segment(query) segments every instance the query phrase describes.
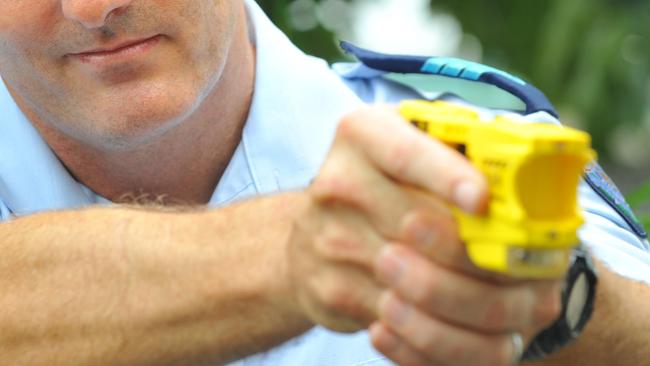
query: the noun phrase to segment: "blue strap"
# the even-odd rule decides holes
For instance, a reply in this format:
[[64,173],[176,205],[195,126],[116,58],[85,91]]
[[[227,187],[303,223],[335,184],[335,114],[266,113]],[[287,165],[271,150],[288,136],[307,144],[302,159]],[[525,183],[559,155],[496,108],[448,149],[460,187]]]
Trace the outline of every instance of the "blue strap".
[[500,70],[474,62],[454,58],[395,55],[383,54],[361,48],[346,42],[340,42],[344,51],[355,56],[363,64],[373,69],[394,73],[413,74],[432,74],[489,84],[508,92],[524,102],[526,106],[526,114],[544,111],[558,118],[558,114],[553,106],[543,93],[523,80]]

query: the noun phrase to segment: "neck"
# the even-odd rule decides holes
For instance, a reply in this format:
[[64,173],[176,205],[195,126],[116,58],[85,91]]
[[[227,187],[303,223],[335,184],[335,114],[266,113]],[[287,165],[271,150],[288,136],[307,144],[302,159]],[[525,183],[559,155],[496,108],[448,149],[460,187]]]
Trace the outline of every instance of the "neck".
[[39,123],[38,118],[27,112],[26,114],[73,176],[95,192],[113,201],[122,201],[137,198],[152,199],[164,203],[202,204],[207,203],[240,141],[243,128],[248,115],[254,87],[255,69],[255,51],[249,39],[246,21],[244,15],[233,40],[223,75],[218,83],[206,98],[198,110],[172,130],[155,140],[129,150],[105,151],[69,138],[45,123]]

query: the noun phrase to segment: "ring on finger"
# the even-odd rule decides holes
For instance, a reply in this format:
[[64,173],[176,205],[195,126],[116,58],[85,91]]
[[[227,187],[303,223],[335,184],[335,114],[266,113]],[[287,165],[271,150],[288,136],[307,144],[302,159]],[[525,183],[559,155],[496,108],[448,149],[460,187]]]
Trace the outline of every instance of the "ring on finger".
[[519,365],[524,352],[524,343],[523,338],[521,334],[517,332],[512,332],[510,338],[513,352],[512,353],[512,365]]

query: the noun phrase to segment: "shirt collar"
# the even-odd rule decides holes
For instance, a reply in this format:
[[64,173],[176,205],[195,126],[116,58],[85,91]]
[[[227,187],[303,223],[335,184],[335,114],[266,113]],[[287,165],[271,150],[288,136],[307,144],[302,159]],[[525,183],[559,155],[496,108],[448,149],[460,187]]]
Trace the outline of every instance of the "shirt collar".
[[[254,1],[246,0],[252,26],[257,57],[255,89],[249,116],[243,132],[242,141],[233,158],[213,197],[212,204],[218,204],[234,200],[232,194],[237,192],[236,200],[250,195],[291,190],[306,186],[317,172],[331,144],[337,123],[343,115],[361,105],[361,101],[322,60],[306,55],[293,45],[290,41],[268,18]],[[238,188],[234,189],[233,182],[237,182]]]
[[4,202],[11,212],[17,215],[24,215],[45,210],[54,210],[72,207],[76,207],[97,202],[96,197],[73,179],[37,131],[14,102],[4,83],[0,81],[0,109],[2,113],[2,124],[0,124],[0,199]]
[[[305,187],[317,172],[331,143],[337,121],[345,114],[361,104],[359,98],[332,72],[324,61],[306,55],[296,48],[280,30],[276,28],[253,0],[245,0],[257,52],[255,89],[250,112],[243,133],[242,140],[210,200],[210,205],[215,206],[256,195]],[[0,106],[3,122],[0,126],[0,198],[15,215],[23,215],[46,210],[56,210],[108,202],[74,179],[13,101],[4,84],[0,82]]]

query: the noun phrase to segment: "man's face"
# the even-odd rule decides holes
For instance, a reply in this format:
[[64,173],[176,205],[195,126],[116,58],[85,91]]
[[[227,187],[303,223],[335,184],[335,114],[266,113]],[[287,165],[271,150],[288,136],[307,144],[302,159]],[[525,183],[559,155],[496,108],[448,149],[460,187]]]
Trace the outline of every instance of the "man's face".
[[106,142],[111,141],[117,146],[163,133],[192,113],[220,79],[233,35],[238,0],[0,0],[0,74],[24,110],[41,121],[73,138],[93,144],[108,146]]

